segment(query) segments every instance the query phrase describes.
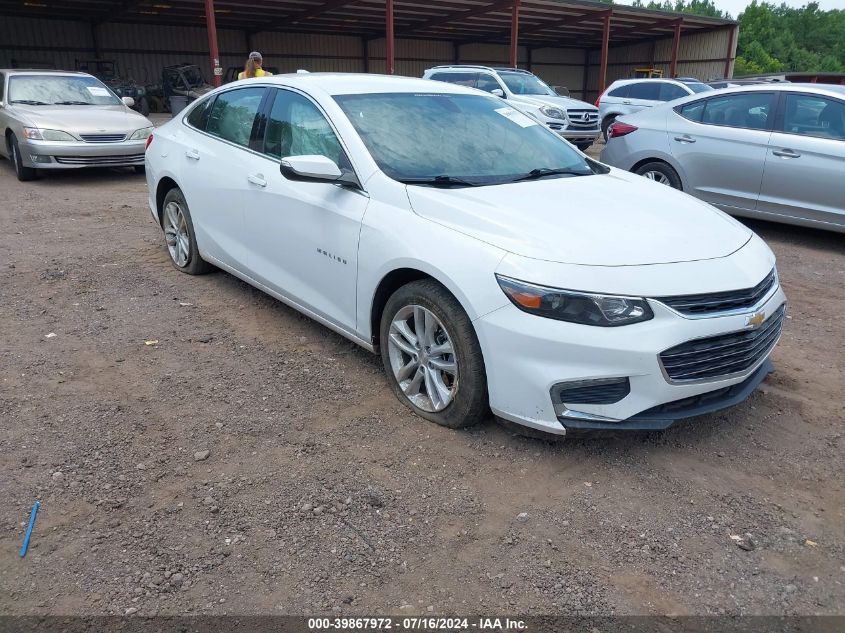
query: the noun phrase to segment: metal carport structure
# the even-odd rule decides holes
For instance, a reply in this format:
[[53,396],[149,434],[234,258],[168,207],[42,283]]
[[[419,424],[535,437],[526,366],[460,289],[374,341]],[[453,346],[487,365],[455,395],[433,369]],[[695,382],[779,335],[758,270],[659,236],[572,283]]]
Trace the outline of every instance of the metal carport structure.
[[[208,44],[206,54],[213,69],[220,66],[218,30],[241,33],[241,47],[244,52],[257,47],[262,34],[275,33],[354,37],[359,39],[364,71],[370,71],[370,43],[384,44],[382,71],[391,74],[397,71],[397,42],[412,40],[449,43],[454,51],[451,57],[439,53],[441,64],[461,61],[461,47],[490,45],[507,51],[506,64],[531,68],[533,52],[549,49],[580,49],[584,56],[576,61],[569,57],[565,65],[584,65],[582,92],[586,97],[588,76],[595,65],[598,92],[608,83],[608,64],[665,63],[669,76],[677,76],[680,62],[708,63],[707,69],[720,68],[718,73],[729,77],[736,46],[736,23],[728,20],[578,0],[60,0],[0,0],[0,17],[68,21],[90,27],[90,51],[100,56],[99,30],[110,24],[206,29]],[[51,47],[49,42],[0,42],[0,50],[36,51]],[[681,41],[697,37],[696,42],[705,42],[708,34],[719,34],[717,47],[715,40],[700,45],[686,61],[681,57]],[[633,59],[620,55],[611,63],[612,51],[644,44],[652,47],[640,47]],[[668,59],[655,60],[655,45],[658,41],[667,44]],[[15,33],[3,35],[4,39],[18,39]]]

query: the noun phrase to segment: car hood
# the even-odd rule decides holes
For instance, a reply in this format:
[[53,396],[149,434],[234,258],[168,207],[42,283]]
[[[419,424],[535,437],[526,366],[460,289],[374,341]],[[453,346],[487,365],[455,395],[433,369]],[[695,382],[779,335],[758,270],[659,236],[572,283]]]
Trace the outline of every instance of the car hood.
[[27,125],[44,129],[55,129],[69,132],[76,135],[83,133],[130,133],[141,128],[152,126],[151,122],[145,117],[121,105],[109,106],[27,106],[15,105],[15,112]]
[[646,265],[718,258],[727,256],[741,248],[753,235],[749,229],[711,206],[671,188],[619,170],[606,175],[554,178],[495,186],[445,189],[419,186],[406,186],[411,206],[418,215],[521,256],[563,263],[602,266]]
[[515,95],[510,101],[521,104],[538,107],[549,105],[560,107],[567,109],[582,109],[597,110],[594,105],[568,97],[545,95]]

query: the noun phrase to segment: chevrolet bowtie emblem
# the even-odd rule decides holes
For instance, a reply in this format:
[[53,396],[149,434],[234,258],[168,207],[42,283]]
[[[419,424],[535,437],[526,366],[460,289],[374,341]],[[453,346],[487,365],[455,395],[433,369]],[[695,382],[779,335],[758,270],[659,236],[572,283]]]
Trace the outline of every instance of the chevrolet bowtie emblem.
[[750,328],[755,329],[763,323],[765,319],[765,312],[761,311],[747,316],[745,320],[745,325]]

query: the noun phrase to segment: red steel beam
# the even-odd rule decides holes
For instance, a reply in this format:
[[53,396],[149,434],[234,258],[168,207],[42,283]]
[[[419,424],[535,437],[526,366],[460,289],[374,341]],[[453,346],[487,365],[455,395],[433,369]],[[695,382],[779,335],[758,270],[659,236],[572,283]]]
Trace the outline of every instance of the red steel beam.
[[729,37],[727,49],[727,53],[725,59],[724,73],[723,76],[728,79],[731,75],[731,63],[733,55],[734,40],[736,33],[736,27],[732,25],[729,29]]
[[209,47],[209,51],[212,69],[212,82],[215,87],[219,87],[222,82],[222,67],[220,66],[217,33],[214,6],[214,0],[205,0],[205,13]]
[[394,0],[386,0],[385,8],[386,34],[386,74],[391,75],[395,74],[395,42],[394,19]]
[[510,50],[509,62],[511,67],[516,68],[518,63],[518,50],[519,28],[519,18],[520,0],[514,0],[512,8],[511,25]]
[[672,49],[670,62],[669,77],[673,78],[677,76],[677,67],[679,52],[681,32],[683,22],[682,18],[674,24],[674,32]]
[[607,75],[608,55],[610,32],[610,23],[612,12],[607,12],[602,19],[603,24],[602,41],[600,60],[599,91],[599,95],[603,94],[606,86]]

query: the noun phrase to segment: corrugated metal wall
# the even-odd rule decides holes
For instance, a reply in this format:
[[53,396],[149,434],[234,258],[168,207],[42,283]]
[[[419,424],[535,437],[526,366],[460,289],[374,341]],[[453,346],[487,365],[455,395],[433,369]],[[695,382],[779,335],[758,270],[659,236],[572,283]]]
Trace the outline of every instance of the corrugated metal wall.
[[[124,73],[142,83],[158,83],[162,66],[184,62],[198,64],[209,80],[212,73],[207,52],[207,34],[204,27],[177,27],[108,23],[92,28],[88,23],[11,17],[3,17],[0,21],[0,66],[36,64],[51,64],[58,68],[74,69],[76,59],[94,58],[96,37],[101,59],[116,59]],[[284,73],[304,69],[312,71],[385,72],[385,46],[383,38],[365,44],[361,38],[352,36],[264,32],[248,38],[243,31],[220,29],[218,35],[222,67],[242,66],[247,53],[253,49],[263,52],[266,66],[276,66]],[[573,96],[583,98],[585,68],[587,72],[587,101],[595,100],[598,90],[599,52],[573,48],[546,48],[529,51],[521,46],[518,53],[520,67],[528,67],[551,85],[567,87]],[[399,39],[396,43],[396,68],[398,75],[419,76],[430,66],[457,62],[499,66],[508,64],[508,46],[492,44],[467,44],[456,47],[452,42]],[[722,76],[729,38],[728,29],[681,37],[679,75],[706,79]],[[613,48],[609,52],[608,81],[631,76],[633,68],[653,65],[668,72],[672,38]]]

